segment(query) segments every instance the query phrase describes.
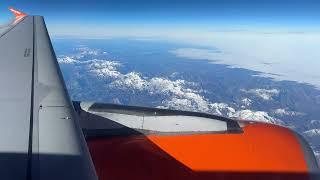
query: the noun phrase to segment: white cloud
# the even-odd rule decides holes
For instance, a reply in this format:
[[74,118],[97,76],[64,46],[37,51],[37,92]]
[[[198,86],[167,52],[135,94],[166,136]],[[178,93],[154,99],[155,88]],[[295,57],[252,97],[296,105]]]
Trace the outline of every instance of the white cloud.
[[[320,67],[320,54],[319,50],[320,44],[320,36],[319,29],[300,33],[294,33],[290,32],[286,29],[280,28],[271,30],[267,28],[257,29],[248,29],[248,27],[219,27],[203,29],[204,28],[194,28],[178,26],[169,26],[171,27],[160,26],[154,27],[153,25],[147,26],[142,29],[139,26],[131,25],[126,28],[118,26],[103,26],[96,28],[92,28],[75,24],[71,25],[63,25],[69,28],[58,28],[56,25],[50,28],[54,35],[62,34],[73,37],[76,36],[83,38],[94,38],[101,39],[119,37],[130,37],[136,39],[159,40],[163,40],[189,44],[204,47],[212,47],[212,49],[218,49],[222,53],[217,53],[212,56],[212,52],[202,52],[210,55],[201,55],[201,60],[204,57],[209,56],[208,60],[212,60],[216,63],[225,64],[241,68],[249,69],[265,73],[266,76],[274,78],[278,80],[289,80],[307,83],[320,87],[320,76],[318,72],[318,67]],[[194,53],[190,55],[194,58]]]
[[267,100],[272,100],[273,97],[279,95],[280,91],[276,89],[248,89],[250,90],[241,89],[241,91],[249,94],[252,94],[263,99],[264,100],[269,101]]
[[222,56],[221,52],[215,51],[211,49],[207,49],[189,48],[181,48],[177,49],[169,51],[169,52],[174,54],[178,57],[187,58],[197,60],[217,60],[221,59]]
[[177,56],[191,59],[208,60],[214,63],[225,64],[235,67],[253,70],[263,73],[263,76],[274,78],[276,80],[288,80],[306,83],[320,87],[320,77],[317,67],[320,67],[320,53],[317,47],[320,47],[320,34],[310,34],[276,33],[272,34],[252,33],[213,33],[205,39],[201,36],[197,39],[192,39],[200,45],[207,45],[212,47],[211,49],[191,48],[181,48],[169,51]]

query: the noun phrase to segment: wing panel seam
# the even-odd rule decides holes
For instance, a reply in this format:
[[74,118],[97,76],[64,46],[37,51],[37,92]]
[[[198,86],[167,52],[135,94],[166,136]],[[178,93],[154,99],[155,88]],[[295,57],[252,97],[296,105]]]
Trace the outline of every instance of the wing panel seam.
[[24,21],[26,17],[25,17],[22,19],[14,25],[8,29],[2,34],[0,35],[0,39],[1,38],[11,31],[13,29],[23,21]]
[[28,151],[27,170],[27,174],[26,178],[27,180],[31,180],[32,178],[32,157],[33,133],[33,129],[34,105],[34,77],[35,55],[35,19],[36,18],[32,17],[33,38],[32,37],[33,43],[33,49],[32,70],[31,89],[31,98],[30,113],[30,117],[29,134],[29,138]]

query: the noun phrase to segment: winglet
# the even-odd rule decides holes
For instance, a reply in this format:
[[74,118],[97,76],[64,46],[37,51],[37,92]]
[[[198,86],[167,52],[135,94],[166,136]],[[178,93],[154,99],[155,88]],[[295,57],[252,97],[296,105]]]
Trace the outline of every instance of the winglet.
[[26,16],[27,16],[27,14],[13,8],[14,7],[9,7],[8,9],[14,14],[16,19],[20,19]]

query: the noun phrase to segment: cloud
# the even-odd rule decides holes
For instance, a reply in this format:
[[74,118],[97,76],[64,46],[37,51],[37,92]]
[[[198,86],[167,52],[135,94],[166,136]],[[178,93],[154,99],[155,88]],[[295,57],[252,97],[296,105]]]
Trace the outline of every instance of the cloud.
[[222,56],[221,52],[210,49],[206,49],[190,48],[181,48],[177,49],[169,51],[169,52],[174,54],[178,57],[187,58],[197,60],[212,60],[216,61],[222,58]]
[[241,89],[240,91],[250,94],[252,94],[262,99],[267,101],[272,100],[274,96],[278,96],[280,92],[279,90],[275,89],[248,89],[250,90]]
[[[85,26],[78,26],[70,28],[61,28],[52,27],[52,31],[56,34],[62,34],[72,36],[70,37],[78,36],[82,38],[95,38],[99,39],[123,37],[129,37],[134,39],[166,41],[183,43],[187,44],[191,47],[195,45],[199,47],[208,47],[208,49],[201,51],[202,55],[198,54],[200,60],[205,58],[216,63],[231,65],[230,66],[248,69],[264,73],[265,76],[273,78],[277,80],[288,80],[307,83],[320,87],[320,76],[318,72],[318,67],[320,67],[320,54],[319,50],[320,44],[320,35],[319,31],[308,31],[296,32],[285,29],[272,30],[260,29],[233,28],[229,29],[211,28],[207,29],[174,27],[153,27],[151,26],[142,28],[137,26],[131,26],[127,28],[119,27],[101,27],[93,29]],[[176,51],[178,56],[185,55],[182,57],[191,57],[191,59],[196,59],[194,54],[190,53],[192,48],[183,48]],[[221,53],[211,54],[217,51],[214,49],[218,49]],[[197,49],[203,48],[194,48],[193,52]],[[64,33],[60,32],[63,29]]]
[[311,84],[320,88],[320,76],[317,69],[320,67],[320,61],[316,60],[320,58],[320,53],[316,47],[320,47],[320,34],[312,34],[308,33],[304,34],[282,33],[278,34],[240,33],[213,33],[206,38],[199,34],[199,39],[192,39],[199,45],[205,45],[210,47],[208,48],[180,48],[169,51],[178,57],[188,58],[195,60],[207,60],[213,63],[230,65],[232,67],[248,69],[261,72],[263,76],[273,78],[276,80],[287,80]]

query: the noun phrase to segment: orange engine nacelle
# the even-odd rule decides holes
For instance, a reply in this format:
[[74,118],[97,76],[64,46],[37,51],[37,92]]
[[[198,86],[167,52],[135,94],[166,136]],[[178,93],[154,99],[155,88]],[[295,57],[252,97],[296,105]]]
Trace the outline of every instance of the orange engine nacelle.
[[244,125],[242,133],[174,135],[135,135],[129,136],[96,138],[88,140],[88,144],[97,173],[100,179],[166,179],[222,179],[220,180],[239,179],[309,179],[318,168],[313,153],[309,147],[301,137],[289,129],[275,125],[258,123]]

